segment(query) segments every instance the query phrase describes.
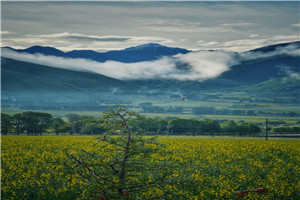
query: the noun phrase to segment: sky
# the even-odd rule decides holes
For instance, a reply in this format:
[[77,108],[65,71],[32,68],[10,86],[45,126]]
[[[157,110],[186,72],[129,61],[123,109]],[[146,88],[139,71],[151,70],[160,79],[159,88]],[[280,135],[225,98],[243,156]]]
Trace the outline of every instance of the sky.
[[282,1],[274,2],[244,2],[240,1],[228,2],[213,1],[205,2],[201,1],[197,2],[174,1],[164,2],[103,2],[99,1],[93,2],[78,2],[74,1],[62,2],[8,2],[1,2],[1,45],[17,48],[27,48],[34,45],[51,46],[64,51],[69,51],[75,49],[87,49],[99,51],[117,50],[152,42],[167,46],[185,48],[191,50],[206,50],[211,49],[228,51],[241,52],[268,45],[299,40],[299,8],[300,2],[286,2]]

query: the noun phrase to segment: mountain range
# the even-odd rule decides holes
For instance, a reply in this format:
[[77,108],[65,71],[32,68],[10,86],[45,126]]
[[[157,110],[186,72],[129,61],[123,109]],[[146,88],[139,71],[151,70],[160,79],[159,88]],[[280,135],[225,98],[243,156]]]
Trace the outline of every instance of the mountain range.
[[4,47],[4,49],[9,49],[13,51],[21,53],[38,54],[42,54],[48,56],[55,56],[65,58],[80,58],[92,60],[99,62],[104,62],[110,60],[126,63],[134,63],[144,61],[150,61],[158,59],[164,56],[172,56],[180,53],[183,54],[189,53],[190,51],[185,49],[162,46],[162,45],[154,43],[149,43],[147,44],[141,45],[134,47],[127,48],[122,50],[115,50],[102,53],[91,50],[75,50],[67,52],[64,52],[53,47],[35,46],[30,47],[25,49],[16,49],[9,47]]
[[[300,55],[291,55],[287,53],[277,54],[272,53],[279,49],[287,47],[292,45],[295,49],[300,49],[300,41],[296,42],[272,45],[241,53],[235,53],[235,58],[240,61],[230,66],[228,70],[222,73],[217,77],[201,81],[202,82],[189,80],[184,81],[172,79],[120,80],[99,74],[85,71],[77,71],[32,63],[18,60],[11,58],[1,57],[1,85],[2,99],[17,99],[22,105],[31,104],[46,104],[50,102],[61,102],[75,104],[90,102],[94,100],[116,102],[121,102],[122,95],[147,95],[165,98],[173,94],[179,94],[195,99],[200,98],[201,94],[212,92],[243,92],[270,96],[290,95],[295,96],[295,101],[299,101],[300,81]],[[191,51],[185,49],[162,46],[162,45],[150,43],[117,51],[109,51],[104,53],[88,50],[75,50],[68,52],[64,52],[52,47],[35,46],[25,49],[15,49],[8,47],[3,48],[17,53],[40,54],[65,58],[82,58],[100,62],[104,62],[109,60],[127,63],[132,63],[156,60],[166,56],[174,56],[178,54],[189,54]],[[244,59],[248,56],[252,56],[252,59]],[[256,55],[255,59],[252,55]]]

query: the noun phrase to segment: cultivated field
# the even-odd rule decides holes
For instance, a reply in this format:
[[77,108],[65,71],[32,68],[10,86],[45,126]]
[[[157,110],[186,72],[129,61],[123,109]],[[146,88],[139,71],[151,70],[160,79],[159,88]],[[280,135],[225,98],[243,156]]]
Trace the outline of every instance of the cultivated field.
[[[170,161],[171,165],[167,184],[161,185],[155,185],[155,187],[129,193],[125,198],[134,199],[150,199],[161,195],[165,199],[235,199],[235,191],[249,190],[263,187],[263,194],[251,192],[243,199],[299,199],[300,183],[300,144],[299,140],[290,140],[286,141],[272,140],[265,141],[260,139],[217,137],[213,139],[208,137],[162,137],[157,140],[166,145],[164,154],[153,154],[153,160],[159,160]],[[83,195],[88,184],[85,180],[67,174],[59,167],[55,169],[53,162],[66,160],[65,151],[75,152],[82,148],[89,152],[98,147],[93,145],[96,137],[44,136],[38,137],[12,136],[2,136],[2,177],[1,181],[2,189],[2,199],[87,199],[92,198]],[[152,174],[145,174],[146,177]]]

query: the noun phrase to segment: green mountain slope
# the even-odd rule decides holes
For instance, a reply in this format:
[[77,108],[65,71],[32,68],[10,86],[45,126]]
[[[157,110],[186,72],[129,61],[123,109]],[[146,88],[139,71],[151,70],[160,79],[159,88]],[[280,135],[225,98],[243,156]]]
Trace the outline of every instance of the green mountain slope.
[[[202,81],[186,81],[162,79],[146,80],[124,81],[119,80],[102,75],[90,72],[76,71],[46,66],[1,57],[2,64],[1,69],[2,99],[8,97],[17,97],[21,98],[20,103],[26,96],[26,101],[30,102],[39,101],[58,101],[68,103],[88,102],[94,100],[104,99],[109,103],[113,102],[118,103],[122,101],[122,94],[131,95],[130,98],[138,98],[141,96],[149,96],[161,98],[167,98],[173,95],[186,96],[192,99],[201,99],[203,93],[208,93],[223,92],[228,93],[235,91],[264,96],[272,98],[275,96],[292,96],[299,98],[300,83],[299,79],[300,69],[300,56],[292,56],[287,54],[273,55],[268,57],[264,56],[254,59],[246,59],[238,64],[230,67],[229,70],[220,75],[219,77]],[[287,46],[289,44],[280,44],[253,50],[252,52],[267,53],[283,45]],[[292,44],[300,47],[300,41]]]
[[283,76],[287,75],[286,70],[291,71],[295,73],[299,73],[300,71],[299,65],[300,61],[300,57],[295,57],[289,56],[283,55],[285,56],[277,56],[265,58],[242,62],[242,63],[231,67],[229,71],[223,73],[218,79],[226,79],[237,83],[238,84],[254,84]]
[[25,62],[15,60],[1,57],[2,64],[1,69],[1,73],[2,95],[20,97],[24,96],[39,97],[40,99],[49,97],[65,99],[66,98],[74,98],[85,99],[91,97],[95,97],[111,93],[117,88],[120,91],[126,92],[132,90],[135,86],[125,82],[108,77],[98,74],[86,72],[75,71],[51,67]]
[[243,91],[255,93],[276,93],[278,96],[280,93],[288,95],[296,94],[300,95],[300,77],[284,77],[280,78],[277,78],[262,82],[261,83],[238,87],[235,88],[235,91]]

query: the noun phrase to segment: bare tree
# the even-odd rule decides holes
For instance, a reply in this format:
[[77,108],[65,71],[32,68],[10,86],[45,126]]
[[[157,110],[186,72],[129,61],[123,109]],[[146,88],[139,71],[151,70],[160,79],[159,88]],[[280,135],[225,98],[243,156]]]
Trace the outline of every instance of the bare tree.
[[113,199],[135,199],[140,191],[148,189],[152,187],[159,187],[166,179],[167,175],[171,173],[169,169],[169,163],[158,159],[153,159],[164,152],[164,145],[160,144],[154,137],[142,137],[131,131],[131,129],[128,125],[128,119],[139,117],[137,113],[129,111],[123,108],[118,108],[117,110],[106,113],[103,125],[106,129],[106,133],[97,139],[95,147],[93,151],[80,151],[80,153],[67,153],[67,159],[62,163],[68,173],[77,174],[81,179],[85,179],[88,185],[85,196],[91,199],[101,197],[106,200]]

